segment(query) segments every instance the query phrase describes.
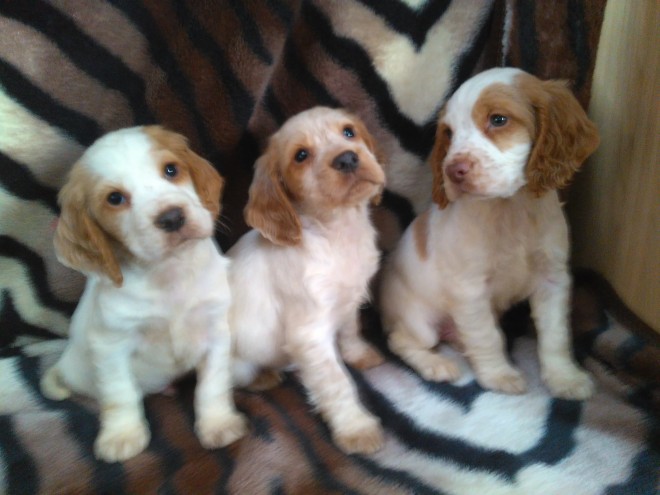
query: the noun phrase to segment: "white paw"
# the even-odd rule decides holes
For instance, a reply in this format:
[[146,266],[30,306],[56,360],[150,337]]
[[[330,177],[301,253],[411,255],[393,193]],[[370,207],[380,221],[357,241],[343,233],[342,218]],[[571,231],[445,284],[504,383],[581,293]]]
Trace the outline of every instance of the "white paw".
[[241,413],[233,412],[213,413],[207,413],[198,418],[195,427],[196,432],[202,446],[208,449],[220,448],[230,444],[242,437],[248,432],[248,424],[246,419]]
[[136,422],[138,423],[126,425],[127,424],[108,426],[102,425],[101,430],[95,441],[94,450],[96,457],[101,460],[108,462],[118,462],[126,460],[138,454],[144,450],[148,444],[150,439],[150,432],[146,425],[142,422]]
[[459,378],[461,374],[460,368],[453,360],[437,354],[429,354],[419,358],[415,363],[414,367],[424,379],[437,382],[449,381],[453,381]]
[[477,381],[485,388],[511,394],[521,394],[526,392],[527,388],[526,382],[520,372],[514,368],[508,367],[496,372],[490,371],[477,373]]
[[379,421],[377,418],[366,413],[361,413],[360,417],[350,422],[352,424],[343,424],[340,429],[338,426],[333,432],[333,438],[336,445],[344,452],[349,454],[353,453],[370,454],[380,449],[384,442],[384,433]]
[[584,400],[589,398],[593,395],[595,388],[594,383],[587,373],[574,366],[570,366],[554,372],[548,372],[544,373],[544,380],[550,389],[553,396],[560,398],[572,400]]

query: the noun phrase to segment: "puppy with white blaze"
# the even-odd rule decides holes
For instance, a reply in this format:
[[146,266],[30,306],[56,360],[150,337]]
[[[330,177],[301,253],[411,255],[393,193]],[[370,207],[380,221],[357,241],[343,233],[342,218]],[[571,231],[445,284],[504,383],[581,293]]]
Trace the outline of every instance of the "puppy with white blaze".
[[370,220],[369,203],[378,199],[384,186],[385,175],[375,156],[373,140],[360,120],[344,111],[317,107],[291,117],[270,139],[264,153],[257,161],[245,213],[247,223],[255,229],[245,234],[228,253],[232,261],[230,280],[233,296],[230,318],[234,347],[235,377],[239,386],[251,383],[260,371],[295,365],[312,402],[329,424],[335,443],[346,452],[373,452],[382,445],[383,435],[379,420],[361,405],[355,386],[342,361],[361,368],[380,364],[382,357],[359,336],[359,306],[368,299],[368,283],[380,264],[375,231]]
[[542,81],[514,67],[487,70],[465,82],[451,97],[440,114],[434,146],[429,160],[433,173],[433,205],[413,221],[387,263],[382,280],[380,306],[390,348],[427,380],[441,381],[459,378],[458,364],[434,350],[445,336],[456,336],[482,387],[510,393],[523,393],[526,389],[525,379],[506,357],[502,333],[498,325],[498,317],[513,304],[528,298],[537,332],[542,377],[555,396],[570,399],[587,399],[593,392],[592,380],[573,360],[568,318],[571,281],[567,266],[569,251],[568,230],[556,189],[565,185],[588,156],[598,147],[598,132],[566,85],[560,81]]
[[184,137],[155,125],[114,131],[97,140],[76,163],[59,195],[61,213],[54,240],[58,260],[88,276],[84,292],[72,318],[69,341],[59,361],[44,375],[41,385],[44,395],[60,401],[74,392],[97,399],[100,407],[100,430],[94,445],[95,456],[109,462],[125,460],[144,450],[151,436],[144,416],[142,396],[165,389],[173,380],[194,369],[198,379],[195,393],[196,433],[205,448],[221,447],[241,437],[247,430],[245,418],[236,411],[232,397],[230,364],[231,346],[227,316],[230,298],[227,274],[229,263],[213,241],[215,222],[219,214],[223,179],[209,163],[193,152]]

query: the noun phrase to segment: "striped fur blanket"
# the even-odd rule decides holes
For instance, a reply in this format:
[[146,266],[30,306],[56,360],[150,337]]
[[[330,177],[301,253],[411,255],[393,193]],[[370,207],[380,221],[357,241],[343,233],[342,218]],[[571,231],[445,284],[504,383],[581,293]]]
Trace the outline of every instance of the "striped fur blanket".
[[[189,137],[194,149],[213,163],[227,180],[220,244],[226,251],[246,229],[242,216],[253,164],[267,138],[291,114],[317,104],[346,107],[360,115],[376,138],[386,162],[388,188],[375,215],[383,251],[390,250],[405,227],[430,200],[430,172],[424,163],[432,142],[436,114],[449,94],[471,74],[499,64],[519,66],[543,78],[568,78],[581,103],[587,105],[605,0],[562,0],[551,2],[524,0],[220,0],[4,0],[0,2],[0,494],[66,493],[399,494],[656,494],[660,461],[658,423],[660,350],[638,332],[639,324],[618,310],[589,276],[576,283],[573,317],[578,356],[598,381],[598,394],[586,404],[551,399],[540,381],[529,318],[523,306],[505,317],[512,357],[529,378],[530,393],[515,397],[483,391],[467,369],[460,383],[427,384],[391,355],[383,365],[363,373],[351,370],[365,405],[381,418],[387,435],[385,448],[370,456],[344,455],[331,443],[326,427],[309,405],[294,373],[271,392],[235,391],[236,402],[251,421],[251,435],[226,449],[202,450],[192,430],[192,378],[178,383],[176,394],[147,397],[146,410],[153,436],[147,451],[124,464],[95,462],[91,448],[99,427],[94,404],[84,399],[53,403],[38,393],[39,376],[61,353],[69,321],[85,280],[56,262],[52,246],[53,226],[58,214],[56,196],[69,168],[91,142],[107,131],[135,124],[160,123]],[[362,315],[365,332],[385,353],[376,312],[366,307]]]

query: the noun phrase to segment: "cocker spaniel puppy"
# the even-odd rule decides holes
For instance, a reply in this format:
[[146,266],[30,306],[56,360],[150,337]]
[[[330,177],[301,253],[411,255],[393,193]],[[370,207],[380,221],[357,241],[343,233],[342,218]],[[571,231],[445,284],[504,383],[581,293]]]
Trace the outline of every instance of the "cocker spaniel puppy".
[[525,380],[506,358],[498,317],[513,304],[529,297],[538,336],[540,360],[543,378],[555,396],[571,399],[584,399],[592,395],[593,385],[587,374],[578,368],[572,357],[568,319],[571,280],[567,268],[569,245],[567,226],[555,188],[562,188],[599,143],[597,131],[563,81],[543,81],[514,68],[497,68],[482,73],[465,82],[448,101],[440,116],[430,163],[434,174],[433,195],[434,204],[414,220],[390,258],[382,279],[380,305],[390,348],[426,379],[437,381],[457,379],[460,370],[454,362],[432,350],[447,334],[457,337],[482,386],[509,393],[525,392]]
[[383,439],[379,420],[365,410],[358,398],[355,386],[341,360],[362,368],[381,363],[381,356],[359,337],[359,307],[368,297],[368,282],[378,267],[379,255],[376,245],[376,232],[370,221],[369,203],[379,197],[385,181],[384,173],[375,156],[372,138],[359,120],[344,111],[317,107],[293,116],[271,137],[264,153],[257,161],[245,213],[247,223],[255,229],[245,234],[228,253],[232,261],[230,280],[233,296],[230,318],[234,347],[235,374],[238,385],[249,384],[261,369],[273,369],[295,365],[311,399],[329,425],[336,444],[346,452],[372,452],[381,446]]
[[143,451],[151,436],[143,414],[142,395],[163,390],[176,378],[195,368],[199,376],[195,397],[197,435],[206,448],[225,446],[244,434],[247,422],[234,408],[231,386],[230,355],[231,343],[227,319],[230,296],[227,274],[229,260],[221,254],[212,237],[219,212],[223,180],[211,165],[190,150],[184,137],[156,126],[128,128],[110,133],[96,141],[73,167],[68,180],[58,196],[62,209],[54,239],[57,256],[62,263],[88,275],[86,287],[72,319],[68,344],[61,358],[42,378],[42,391],[49,398],[61,400],[76,392],[99,400],[101,428],[95,443],[95,456],[109,462],[125,460]]

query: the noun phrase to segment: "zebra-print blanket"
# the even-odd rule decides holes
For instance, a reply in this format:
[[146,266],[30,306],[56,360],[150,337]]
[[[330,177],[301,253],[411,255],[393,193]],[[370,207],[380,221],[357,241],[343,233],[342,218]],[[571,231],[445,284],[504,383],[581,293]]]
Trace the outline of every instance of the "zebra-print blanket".
[[[585,288],[576,296],[574,321],[580,357],[598,379],[598,396],[585,404],[552,400],[539,380],[527,318],[511,316],[506,326],[521,337],[511,340],[513,357],[529,377],[531,392],[518,398],[481,391],[467,371],[459,384],[432,385],[421,380],[390,354],[385,365],[354,376],[366,405],[380,416],[388,434],[385,449],[371,456],[344,456],[330,443],[326,428],[306,402],[294,374],[282,386],[265,393],[236,392],[237,404],[251,418],[251,435],[225,450],[203,451],[191,430],[191,382],[181,382],[176,396],[150,396],[145,404],[153,436],[147,452],[124,464],[96,463],[91,451],[98,424],[93,404],[82,399],[55,404],[41,396],[36,388],[41,371],[57,357],[83,283],[82,277],[55,262],[51,235],[58,212],[55,196],[69,168],[87,146],[106,131],[134,124],[160,123],[188,136],[195,150],[209,159],[227,179],[220,245],[226,250],[246,229],[242,216],[254,160],[267,137],[291,114],[317,104],[344,106],[360,115],[373,133],[386,162],[388,188],[375,215],[383,251],[391,248],[414,215],[429,203],[430,173],[423,163],[431,145],[437,111],[456,86],[480,69],[502,64],[519,66],[541,77],[568,78],[582,104],[587,105],[605,0],[562,0],[551,2],[524,0],[217,0],[0,0],[0,493],[336,493],[541,494],[654,493],[658,480],[657,403],[658,351],[628,330],[636,326],[604,312],[601,299]],[[364,311],[364,330],[377,342],[381,342],[377,313]]]

